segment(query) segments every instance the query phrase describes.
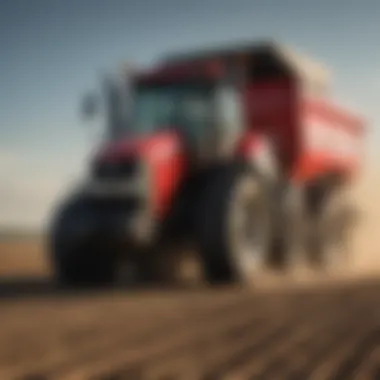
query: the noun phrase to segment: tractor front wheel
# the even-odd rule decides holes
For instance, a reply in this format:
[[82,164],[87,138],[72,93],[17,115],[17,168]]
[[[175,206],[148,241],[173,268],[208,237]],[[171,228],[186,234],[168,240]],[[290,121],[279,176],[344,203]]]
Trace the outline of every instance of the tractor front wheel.
[[55,261],[53,265],[54,274],[59,286],[80,288],[81,287],[88,287],[109,286],[115,281],[115,269],[114,262],[111,257],[104,255],[100,257],[93,255],[92,257],[90,252],[80,251],[78,252],[68,252],[68,256]]

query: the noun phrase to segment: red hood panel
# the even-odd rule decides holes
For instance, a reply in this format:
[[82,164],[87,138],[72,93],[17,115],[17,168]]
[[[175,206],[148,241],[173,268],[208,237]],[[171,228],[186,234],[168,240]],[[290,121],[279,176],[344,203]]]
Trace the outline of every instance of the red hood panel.
[[187,171],[187,163],[186,154],[180,136],[176,133],[172,131],[166,131],[139,138],[127,137],[118,141],[105,143],[101,148],[95,158],[96,162],[119,161],[130,158],[141,158],[149,169],[149,188],[145,189],[152,203],[152,209],[157,217],[164,217],[169,209],[172,200],[183,178]]

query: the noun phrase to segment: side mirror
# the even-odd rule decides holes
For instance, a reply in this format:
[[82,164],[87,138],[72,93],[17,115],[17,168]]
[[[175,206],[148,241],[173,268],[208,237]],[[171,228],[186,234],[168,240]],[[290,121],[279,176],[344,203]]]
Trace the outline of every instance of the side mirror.
[[88,93],[82,98],[80,113],[82,118],[86,120],[91,120],[95,118],[96,116],[100,114],[100,112],[101,104],[99,95],[95,93]]

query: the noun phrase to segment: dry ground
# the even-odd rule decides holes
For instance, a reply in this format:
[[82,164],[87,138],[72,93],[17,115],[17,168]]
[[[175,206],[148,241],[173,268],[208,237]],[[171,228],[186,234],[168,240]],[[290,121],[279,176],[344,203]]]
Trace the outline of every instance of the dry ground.
[[[94,293],[80,293],[57,292],[49,282],[49,271],[36,244],[1,245],[2,275],[13,273],[0,280],[0,380],[54,379],[67,380],[176,379],[204,379],[380,379],[380,279],[308,280],[308,286],[301,287],[295,280],[281,287],[271,282],[255,290],[224,288],[203,290],[146,290],[116,289]],[[6,262],[9,270],[4,272]]]
[[[319,279],[303,281],[277,279],[284,287],[272,280],[255,290],[225,288],[204,290],[140,290],[116,289],[106,292],[73,294],[55,291],[49,281],[49,270],[38,242],[0,243],[0,380],[53,379],[71,380],[172,379],[292,379],[296,380],[319,379],[380,379],[380,279],[374,277],[379,270],[378,248],[380,244],[380,236],[377,225],[380,213],[380,199],[373,181],[361,181],[360,187],[354,195],[359,201],[363,217],[357,233],[353,238],[355,253],[353,268],[348,278],[337,280]],[[366,280],[369,271],[373,275]],[[299,286],[301,282],[309,286]]]
[[49,266],[45,258],[43,246],[43,242],[38,240],[28,240],[24,241],[0,241],[0,275],[2,278],[7,277],[38,276],[43,276],[47,274],[49,270]]

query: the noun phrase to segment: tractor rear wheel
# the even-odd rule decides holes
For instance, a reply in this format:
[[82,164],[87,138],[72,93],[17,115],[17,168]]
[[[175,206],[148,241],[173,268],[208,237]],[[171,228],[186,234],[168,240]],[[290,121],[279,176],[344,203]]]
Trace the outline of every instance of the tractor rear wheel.
[[224,170],[211,179],[204,193],[200,203],[197,227],[199,246],[205,274],[208,281],[214,283],[231,282],[250,283],[255,274],[262,271],[267,263],[269,246],[272,232],[270,195],[268,187],[264,180],[249,170],[239,167],[232,167]]

